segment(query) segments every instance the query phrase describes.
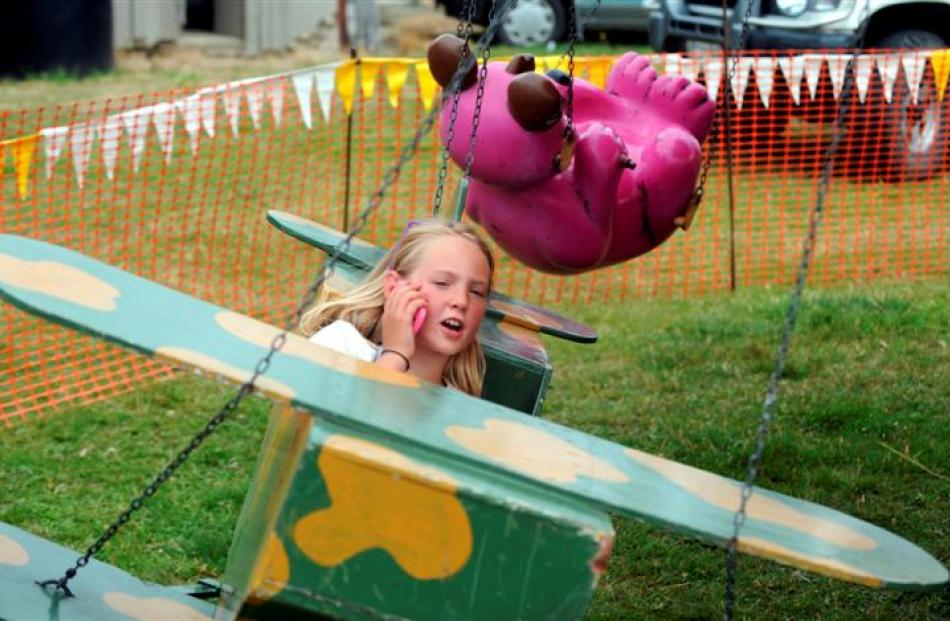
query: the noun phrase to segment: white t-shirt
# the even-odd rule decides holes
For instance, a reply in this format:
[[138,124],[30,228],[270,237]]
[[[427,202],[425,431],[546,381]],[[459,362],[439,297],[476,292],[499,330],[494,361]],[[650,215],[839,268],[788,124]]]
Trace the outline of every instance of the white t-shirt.
[[309,341],[336,351],[367,362],[374,362],[378,358],[381,347],[376,345],[362,336],[358,330],[349,322],[342,320],[336,320],[309,337]]

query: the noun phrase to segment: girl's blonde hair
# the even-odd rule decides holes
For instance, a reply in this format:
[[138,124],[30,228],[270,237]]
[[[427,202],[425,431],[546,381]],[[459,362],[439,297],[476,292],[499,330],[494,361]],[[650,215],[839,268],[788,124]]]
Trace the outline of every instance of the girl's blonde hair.
[[[405,278],[419,266],[428,243],[435,239],[450,235],[458,236],[477,245],[488,261],[490,278],[489,291],[494,272],[494,259],[489,246],[479,234],[468,224],[451,221],[425,220],[411,223],[400,238],[361,284],[347,291],[340,291],[324,284],[318,300],[301,318],[300,331],[307,337],[336,320],[344,320],[353,325],[365,338],[376,343],[381,342],[380,323],[384,302],[383,284],[386,271],[392,269]],[[476,337],[466,348],[449,358],[442,376],[443,384],[476,396],[480,395],[486,367],[484,355]]]

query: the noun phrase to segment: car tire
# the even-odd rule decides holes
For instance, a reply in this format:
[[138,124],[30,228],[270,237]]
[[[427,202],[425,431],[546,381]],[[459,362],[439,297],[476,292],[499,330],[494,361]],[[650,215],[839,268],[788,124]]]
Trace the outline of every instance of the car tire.
[[[933,80],[925,79],[921,82],[916,105],[905,79],[900,78],[896,81],[890,105],[885,103],[877,110],[886,110],[877,157],[878,171],[885,180],[896,182],[927,179],[940,172],[950,141],[950,120],[947,103],[939,101]],[[888,48],[939,49],[947,46],[942,37],[929,31],[913,29],[896,32],[878,41],[875,47]]]
[[498,33],[498,39],[505,44],[520,47],[538,45],[544,45],[550,42],[561,40],[565,36],[566,26],[565,8],[560,0],[513,0],[507,13],[499,26]]

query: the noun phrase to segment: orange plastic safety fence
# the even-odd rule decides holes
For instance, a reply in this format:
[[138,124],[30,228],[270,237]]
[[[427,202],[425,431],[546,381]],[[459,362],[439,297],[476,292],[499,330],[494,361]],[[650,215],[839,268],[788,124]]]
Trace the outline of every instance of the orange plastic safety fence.
[[[273,229],[263,219],[268,208],[288,211],[342,229],[352,224],[424,117],[433,85],[416,62],[364,60],[359,67],[347,64],[203,88],[4,113],[0,117],[2,230],[58,243],[185,292],[275,323],[283,320],[320,264],[323,255]],[[719,55],[656,55],[656,69],[697,78],[722,105],[726,87],[733,92],[731,144],[734,152],[734,210],[730,217],[725,160],[725,137],[721,132],[705,146],[713,161],[703,205],[690,231],[678,234],[652,254],[612,268],[568,278],[532,272],[501,255],[497,281],[501,291],[544,304],[583,302],[617,303],[647,296],[692,296],[739,287],[789,282],[796,269],[850,59],[846,52],[748,54],[738,60],[731,81]],[[945,94],[950,61],[947,51],[882,50],[862,55],[855,64],[857,89],[828,190],[825,222],[815,253],[811,282],[830,283],[946,272],[950,207],[947,200],[949,103]],[[4,305],[0,363],[0,421],[5,425],[65,403],[77,404],[127,391],[145,378],[166,376],[172,371],[163,364],[69,332]],[[429,136],[388,194],[363,236],[387,246],[408,219],[431,212],[440,148],[436,134]],[[613,58],[578,58],[578,74],[602,85]],[[450,205],[459,174],[453,166],[446,195]]]

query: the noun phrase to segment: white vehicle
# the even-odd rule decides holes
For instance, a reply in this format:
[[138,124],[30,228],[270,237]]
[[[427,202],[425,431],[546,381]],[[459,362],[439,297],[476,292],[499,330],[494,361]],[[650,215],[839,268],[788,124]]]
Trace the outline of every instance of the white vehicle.
[[[843,49],[845,54],[853,45],[863,19],[869,20],[862,47],[930,49],[950,47],[950,0],[727,0],[728,8],[726,20],[731,42],[739,41],[745,15],[749,15],[745,49]],[[873,138],[879,169],[893,171],[890,176],[900,179],[919,179],[931,176],[940,170],[948,150],[950,121],[950,96],[942,102],[936,97],[933,81],[924,80],[916,104],[907,88],[900,81],[893,97],[901,112],[883,117],[884,128]],[[678,51],[690,49],[695,45],[722,44],[724,33],[721,0],[660,0],[660,8],[651,14],[649,28],[651,46],[660,51]],[[810,119],[821,109],[834,114],[835,106],[815,106],[803,101],[803,107],[795,113]],[[855,113],[872,108],[855,106]]]

